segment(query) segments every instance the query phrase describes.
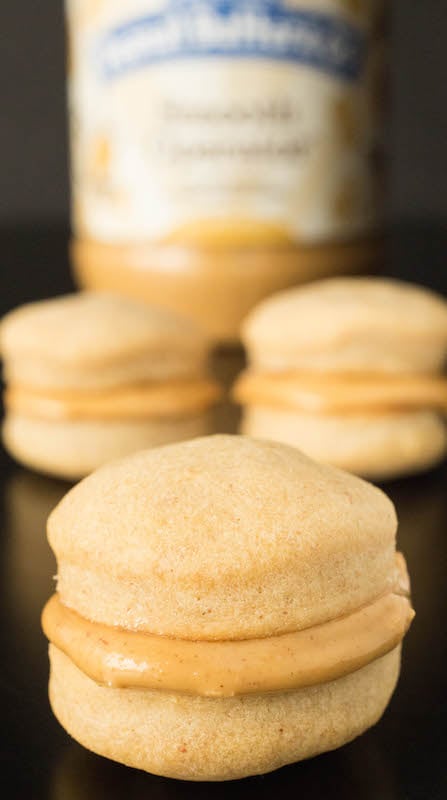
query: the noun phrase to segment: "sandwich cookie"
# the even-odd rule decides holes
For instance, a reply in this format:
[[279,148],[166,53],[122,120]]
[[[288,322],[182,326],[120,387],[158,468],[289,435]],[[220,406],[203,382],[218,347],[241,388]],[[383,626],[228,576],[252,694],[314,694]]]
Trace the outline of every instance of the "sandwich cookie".
[[78,479],[109,460],[123,456],[142,448],[195,437],[210,432],[210,410],[219,395],[217,385],[206,374],[207,341],[193,324],[164,310],[109,294],[81,293],[26,305],[9,313],[1,324],[1,347],[4,363],[6,416],[3,428],[3,437],[6,448],[20,462],[39,471],[68,479]]
[[375,278],[339,278],[319,282],[279,294],[260,304],[244,322],[242,337],[248,352],[249,367],[236,382],[234,396],[244,409],[241,431],[249,435],[281,441],[299,447],[314,458],[372,479],[382,480],[431,468],[445,457],[447,446],[445,416],[447,409],[447,381],[442,373],[447,352],[447,304],[444,299],[421,287],[392,280]]
[[144,451],[101,468],[72,489],[51,514],[47,533],[58,563],[57,591],[43,610],[43,628],[50,642],[50,700],[56,717],[74,738],[94,752],[159,775],[196,781],[233,779],[265,772],[337,747],[359,735],[380,718],[395,687],[399,672],[401,643],[413,616],[404,558],[395,551],[396,518],[393,505],[380,490],[354,476],[313,462],[293,447],[241,437],[220,435]]

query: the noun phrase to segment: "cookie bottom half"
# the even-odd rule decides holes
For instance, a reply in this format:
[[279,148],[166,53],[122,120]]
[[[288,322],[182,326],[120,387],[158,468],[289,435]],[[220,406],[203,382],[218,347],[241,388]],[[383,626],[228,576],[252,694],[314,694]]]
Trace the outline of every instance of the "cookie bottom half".
[[8,411],[3,426],[3,440],[6,448],[17,461],[37,471],[69,480],[80,479],[106,462],[123,457],[139,450],[206,435],[211,432],[212,421],[211,412],[203,412],[197,415],[174,418],[155,418],[139,420],[44,420]]
[[50,645],[50,701],[56,717],[72,737],[93,752],[130,766],[165,777],[196,781],[224,781],[269,772],[283,766],[341,746],[362,733],[379,719],[386,707],[397,682],[400,665],[400,646],[354,673],[335,681],[287,693],[212,698],[138,689],[116,689],[98,685],[76,667],[70,659],[54,646]]
[[447,450],[447,428],[441,416],[435,412],[421,411],[347,415],[320,415],[259,406],[250,406],[245,409],[241,429],[244,434],[265,439],[270,439],[298,447],[310,457],[373,480],[381,480],[419,472],[433,467],[445,457]]

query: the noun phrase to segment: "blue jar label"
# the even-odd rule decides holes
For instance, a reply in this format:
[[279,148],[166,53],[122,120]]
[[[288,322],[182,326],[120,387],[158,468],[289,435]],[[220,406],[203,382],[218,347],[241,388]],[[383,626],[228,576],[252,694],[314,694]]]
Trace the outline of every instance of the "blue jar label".
[[163,62],[182,59],[215,58],[279,60],[309,66],[345,80],[357,80],[365,60],[365,33],[344,18],[331,14],[296,8],[281,0],[171,0],[156,13],[127,20],[107,31],[99,43],[96,55],[102,75],[107,79],[116,79],[129,72]]
[[80,235],[109,242],[171,242],[204,246],[284,246],[341,240],[371,231],[377,224],[381,130],[381,84],[383,69],[383,41],[377,33],[383,0],[97,0],[68,0],[72,68],[69,80],[69,99],[72,121],[72,173],[74,225]]

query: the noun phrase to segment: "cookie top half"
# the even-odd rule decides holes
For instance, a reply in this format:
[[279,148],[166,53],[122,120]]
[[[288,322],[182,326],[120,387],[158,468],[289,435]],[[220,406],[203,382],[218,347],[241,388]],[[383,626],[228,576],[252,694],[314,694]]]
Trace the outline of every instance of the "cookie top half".
[[396,518],[393,504],[379,489],[351,475],[313,462],[294,448],[244,437],[218,435],[142,452],[102,467],[71,490],[51,514],[47,533],[58,562],[58,589],[62,601],[88,619],[129,629],[189,639],[235,639],[267,636],[308,627],[353,611],[390,588],[394,572]]
[[395,280],[372,277],[326,279],[279,293],[261,303],[248,317],[243,326],[242,338],[248,349],[252,365],[260,369],[273,370],[300,369],[375,372],[425,372],[439,370],[444,364],[447,353],[447,303],[442,297],[423,287]]
[[24,305],[12,311],[3,319],[0,330],[2,356],[5,362],[6,378],[20,383],[53,387],[73,388],[112,385],[128,380],[171,378],[197,371],[203,364],[208,347],[205,337],[191,322],[161,308],[153,307],[119,296],[107,293],[82,292]]

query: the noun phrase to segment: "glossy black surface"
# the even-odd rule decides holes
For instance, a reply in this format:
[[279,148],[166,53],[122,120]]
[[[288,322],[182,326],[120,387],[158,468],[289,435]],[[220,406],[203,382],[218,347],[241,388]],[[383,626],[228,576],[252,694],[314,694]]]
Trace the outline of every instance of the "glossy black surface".
[[[1,796],[23,800],[122,800],[223,797],[262,798],[286,797],[358,800],[436,800],[447,797],[447,689],[446,666],[447,644],[447,467],[421,477],[392,483],[385,487],[396,504],[400,518],[399,543],[407,558],[412,578],[414,605],[418,613],[405,644],[402,676],[390,706],[380,723],[363,737],[340,750],[270,775],[229,784],[190,784],[158,778],[123,767],[89,753],[69,739],[52,716],[47,699],[47,647],[39,625],[40,610],[53,589],[54,561],[45,539],[45,518],[69,486],[16,467],[3,452],[0,457],[1,489],[0,576],[0,714]],[[2,312],[21,302],[70,289],[63,232],[14,232],[0,236],[1,301]],[[425,228],[399,232],[393,239],[386,271],[434,286],[439,290],[447,290],[446,252],[447,236],[440,230]],[[220,364],[220,371],[233,369],[229,359]]]

